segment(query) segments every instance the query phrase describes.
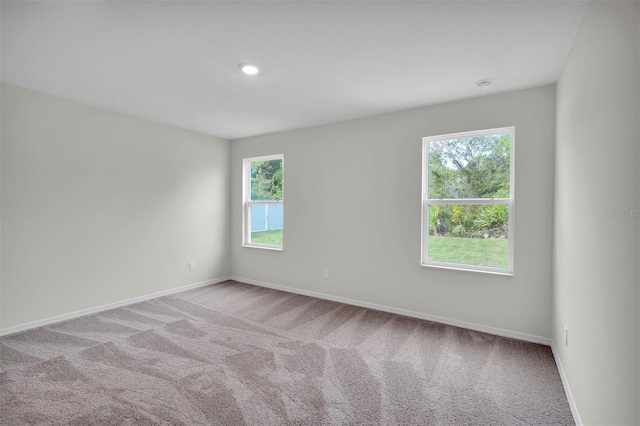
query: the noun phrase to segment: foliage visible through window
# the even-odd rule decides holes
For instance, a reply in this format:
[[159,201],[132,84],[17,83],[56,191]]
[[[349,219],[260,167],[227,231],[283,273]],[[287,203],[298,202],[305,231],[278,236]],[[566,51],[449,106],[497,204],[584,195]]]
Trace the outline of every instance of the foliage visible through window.
[[445,266],[467,269],[513,273],[513,207],[512,178],[513,172],[512,153],[514,138],[514,128],[492,130],[423,138],[423,210],[422,263],[426,265]]
[[275,159],[277,160],[257,161],[251,162],[251,200],[282,200],[282,190],[283,176],[282,159]]
[[284,226],[283,203],[283,155],[268,156],[244,159],[243,169],[244,189],[244,196],[243,245],[250,246],[281,249],[283,245],[283,230]]

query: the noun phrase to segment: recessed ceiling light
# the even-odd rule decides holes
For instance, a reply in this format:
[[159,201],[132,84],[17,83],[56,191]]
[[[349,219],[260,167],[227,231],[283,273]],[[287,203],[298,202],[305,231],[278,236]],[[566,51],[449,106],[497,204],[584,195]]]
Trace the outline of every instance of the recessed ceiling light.
[[239,67],[242,71],[244,73],[248,75],[253,75],[258,74],[259,70],[256,66],[248,64],[240,64]]
[[476,81],[476,86],[481,90],[486,90],[492,85],[492,81],[490,80],[481,80],[477,82]]

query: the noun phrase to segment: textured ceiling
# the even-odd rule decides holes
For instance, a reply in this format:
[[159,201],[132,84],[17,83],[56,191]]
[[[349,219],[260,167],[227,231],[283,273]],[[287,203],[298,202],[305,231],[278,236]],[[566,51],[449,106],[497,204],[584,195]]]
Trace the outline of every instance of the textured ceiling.
[[[329,123],[438,103],[553,83],[557,80],[577,30],[586,3],[579,1],[444,1],[402,2],[398,1],[290,2],[139,2],[117,1],[95,2],[1,2],[1,37],[2,81],[62,97],[229,139]],[[238,64],[247,62],[257,64],[263,72],[253,77],[239,73]],[[489,78],[495,82],[489,90],[480,92],[474,82]]]

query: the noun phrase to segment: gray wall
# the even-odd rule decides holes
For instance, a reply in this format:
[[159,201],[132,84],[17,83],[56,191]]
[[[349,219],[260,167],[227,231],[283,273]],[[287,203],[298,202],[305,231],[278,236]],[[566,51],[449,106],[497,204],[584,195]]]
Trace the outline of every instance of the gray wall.
[[[591,2],[586,9],[581,26],[558,84],[555,217],[554,310],[553,341],[569,382],[571,390],[583,423],[596,425],[635,424],[640,423],[639,362],[639,244],[639,218],[624,212],[639,210],[639,90],[639,22],[638,2]],[[564,325],[569,328],[569,345],[564,345]]]
[[[2,83],[2,155],[1,159],[2,285],[1,327],[6,328],[229,275],[229,142],[224,140],[96,108],[8,85]],[[188,272],[188,263],[196,260],[196,271]]]
[[[553,199],[553,163],[555,128],[555,85],[485,97],[329,125],[233,141],[231,147],[231,251],[234,275],[241,278],[370,303],[548,338],[551,331],[551,266]],[[420,266],[421,140],[423,136],[509,126],[516,128],[515,157],[515,276],[507,277],[488,274],[426,268]],[[276,252],[241,246],[241,204],[242,158],[279,153],[285,154],[285,205],[284,251]],[[322,273],[325,267],[330,269],[330,279],[323,279]]]

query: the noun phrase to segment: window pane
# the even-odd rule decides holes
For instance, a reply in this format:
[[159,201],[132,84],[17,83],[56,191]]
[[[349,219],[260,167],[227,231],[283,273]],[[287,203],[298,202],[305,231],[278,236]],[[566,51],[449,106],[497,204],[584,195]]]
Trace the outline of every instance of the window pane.
[[428,193],[430,199],[476,198],[510,198],[510,163],[511,133],[502,134],[445,140],[433,141],[429,143],[428,162]]
[[283,168],[283,163],[282,159],[251,162],[251,200],[282,200]]
[[429,205],[428,254],[428,261],[502,268],[507,269],[509,256],[508,237],[508,208],[507,204],[493,205],[472,205],[445,204],[443,205]]
[[278,246],[283,246],[283,204],[250,204],[251,226],[250,243],[259,244],[264,244]]

